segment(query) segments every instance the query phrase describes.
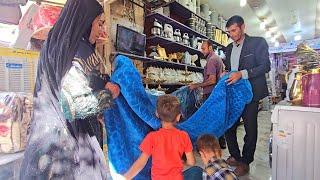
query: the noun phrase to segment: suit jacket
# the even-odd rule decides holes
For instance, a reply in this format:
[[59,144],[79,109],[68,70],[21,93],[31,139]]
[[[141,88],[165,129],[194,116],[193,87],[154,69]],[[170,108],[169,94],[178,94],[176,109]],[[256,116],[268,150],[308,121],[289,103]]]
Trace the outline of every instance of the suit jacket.
[[[269,95],[268,90],[265,74],[270,71],[270,62],[269,58],[268,45],[265,39],[261,37],[251,37],[245,34],[245,37],[240,57],[239,64],[239,70],[248,70],[248,77],[252,87],[253,95],[253,101],[258,101],[263,98]],[[226,70],[231,70],[231,63],[230,59],[233,46],[233,42],[227,46],[226,51],[226,58],[224,62],[225,66],[226,66]]]

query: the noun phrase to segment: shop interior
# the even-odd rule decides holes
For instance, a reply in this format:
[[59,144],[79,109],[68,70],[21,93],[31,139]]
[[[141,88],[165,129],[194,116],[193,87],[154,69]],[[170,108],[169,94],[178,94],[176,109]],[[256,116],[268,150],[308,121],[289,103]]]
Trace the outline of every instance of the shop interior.
[[[238,179],[262,180],[303,179],[318,179],[320,164],[320,128],[320,1],[314,0],[303,1],[291,0],[274,1],[270,0],[133,0],[97,0],[103,8],[104,31],[107,33],[96,42],[95,49],[102,56],[104,68],[100,71],[112,78],[117,66],[116,59],[121,55],[130,59],[141,79],[141,84],[148,95],[159,96],[166,94],[180,95],[176,92],[194,83],[201,83],[205,80],[203,75],[207,62],[202,50],[202,43],[207,39],[212,45],[214,54],[223,61],[229,56],[227,53],[228,45],[234,43],[226,26],[228,19],[234,15],[240,15],[245,20],[245,34],[264,38],[268,44],[270,70],[265,76],[269,94],[258,102],[258,137],[254,159],[250,166],[250,172]],[[59,18],[68,0],[0,0],[0,167],[0,179],[20,179],[20,169],[29,137],[30,125],[33,120],[33,107],[35,87],[41,54],[49,33]],[[181,123],[187,121],[205,103],[201,101],[202,93],[201,88],[183,97],[192,99],[193,104],[185,110]],[[106,159],[108,160],[108,142],[106,126],[108,120],[106,116],[97,121],[99,134],[98,140]],[[240,120],[237,133],[239,146],[243,146],[243,140],[246,133],[243,120]],[[200,167],[204,166],[199,155],[195,153],[196,165]],[[227,159],[230,155],[228,148],[222,150],[223,158]],[[135,76],[134,72],[126,77]]]

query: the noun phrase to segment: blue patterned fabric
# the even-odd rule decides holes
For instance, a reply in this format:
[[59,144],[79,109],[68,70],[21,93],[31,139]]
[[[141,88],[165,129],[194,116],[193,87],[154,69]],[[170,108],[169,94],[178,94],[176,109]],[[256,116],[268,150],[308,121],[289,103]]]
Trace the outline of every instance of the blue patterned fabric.
[[[198,106],[200,106],[202,102],[202,98],[200,90],[197,89],[191,92],[187,86],[184,86],[180,88],[172,93],[172,95],[176,96],[179,100],[181,108],[181,111],[182,117],[180,121],[181,122],[185,121],[188,118],[196,111]],[[159,96],[166,93],[162,92],[164,93],[155,93],[154,91],[147,89],[149,90],[146,90],[148,97],[154,107],[156,107],[156,104],[158,96]]]
[[[156,98],[147,94],[142,83],[141,77],[132,63],[130,59],[124,56],[117,56],[114,62],[115,69],[113,74],[111,80],[119,85],[121,89],[121,95],[115,101],[115,105],[111,108],[105,111],[105,121],[107,133],[108,147],[108,154],[110,163],[117,173],[123,174],[127,171],[140,154],[139,145],[147,133],[153,130],[157,130],[160,126],[160,122],[155,115],[155,104]],[[227,85],[225,81],[228,77],[228,74],[219,81],[210,97],[204,103],[196,112],[183,122],[178,124],[178,128],[187,131],[193,143],[198,136],[207,133],[212,134],[219,137],[238,120],[246,104],[250,102],[252,98],[251,86],[248,80],[241,80],[232,85]],[[150,173],[151,163],[149,161],[145,168],[138,174],[135,179],[150,179]],[[191,108],[187,106],[182,108]]]
[[189,86],[184,86],[172,93],[172,95],[176,96],[179,100],[180,101],[182,118],[184,118],[179,122],[182,122],[189,118],[190,116],[194,114],[197,109],[197,107],[201,105],[202,101],[202,98],[200,90],[198,89],[191,91],[190,90],[188,87]]

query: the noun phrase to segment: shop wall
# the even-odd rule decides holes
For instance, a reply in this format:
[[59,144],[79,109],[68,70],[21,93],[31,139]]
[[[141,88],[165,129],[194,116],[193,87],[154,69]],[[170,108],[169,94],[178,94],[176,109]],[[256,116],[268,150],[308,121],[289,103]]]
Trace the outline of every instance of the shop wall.
[[110,73],[111,67],[111,62],[109,61],[112,52],[116,52],[115,47],[116,40],[117,24],[124,26],[139,32],[143,34],[144,26],[144,9],[136,5],[130,1],[128,0],[107,0],[109,1],[105,1],[104,7],[105,7],[106,26],[108,35],[108,39],[107,43],[104,47],[103,54],[104,52],[104,56],[107,60],[106,59],[106,64],[108,68],[108,73]]

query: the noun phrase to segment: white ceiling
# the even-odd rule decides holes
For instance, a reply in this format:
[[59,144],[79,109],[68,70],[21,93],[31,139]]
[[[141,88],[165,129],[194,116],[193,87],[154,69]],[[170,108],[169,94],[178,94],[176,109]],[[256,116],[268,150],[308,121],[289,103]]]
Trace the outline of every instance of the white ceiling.
[[[277,22],[279,29],[283,34],[288,42],[294,40],[295,31],[301,31],[301,35],[303,39],[310,39],[314,38],[315,33],[316,11],[317,0],[276,0],[266,0],[267,4],[272,12],[273,15]],[[298,22],[300,22],[300,28],[296,25],[292,24],[294,14],[298,15],[297,16]],[[294,10],[297,13],[293,13]]]
[[[260,30],[260,24],[261,20],[259,18],[266,16],[267,20],[267,23],[272,21],[272,25],[273,29],[280,32],[282,36],[278,37],[279,41],[283,41],[290,42],[294,40],[294,36],[296,35],[295,31],[299,30],[298,25],[299,23],[291,24],[297,19],[300,24],[300,33],[302,40],[307,39],[312,39],[315,37],[316,25],[316,20],[317,18],[318,22],[320,17],[316,18],[316,16],[317,5],[320,6],[320,0],[248,0],[247,6],[240,8],[240,0],[201,0],[201,4],[205,3],[209,3],[210,9],[216,9],[220,13],[227,19],[233,15],[239,15],[243,17],[245,21],[246,27],[246,31],[249,35],[256,36],[261,36],[265,37],[266,30]],[[256,8],[255,9],[255,4],[264,4]],[[270,44],[271,44],[271,38],[266,38]],[[298,18],[294,18],[294,14],[296,14]]]
[[264,31],[260,30],[259,25],[259,20],[252,10],[249,6],[246,6],[240,9],[239,2],[235,3],[235,2],[240,0],[202,0],[200,4],[209,3],[210,9],[214,9],[220,14],[222,14],[225,19],[227,19],[232,16],[235,15],[239,15],[243,17],[245,21],[246,27],[246,32],[251,35],[256,36],[263,34],[264,34]]

